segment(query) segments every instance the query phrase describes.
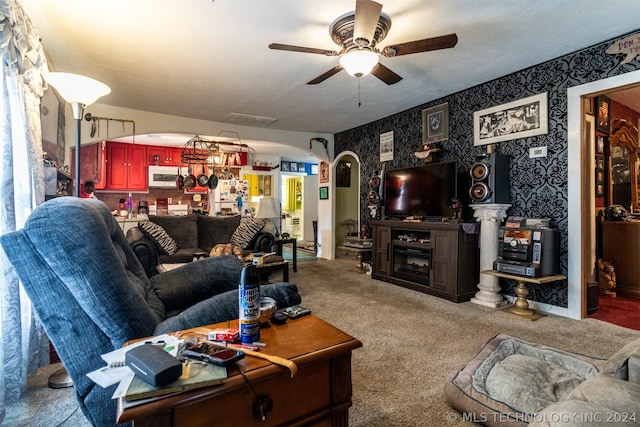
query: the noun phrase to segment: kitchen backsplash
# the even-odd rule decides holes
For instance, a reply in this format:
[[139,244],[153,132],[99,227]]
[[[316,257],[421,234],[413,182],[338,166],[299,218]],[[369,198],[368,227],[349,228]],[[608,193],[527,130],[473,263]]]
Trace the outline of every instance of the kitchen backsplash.
[[[151,188],[148,193],[141,193],[131,192],[134,204],[134,212],[137,212],[138,206],[140,201],[147,201],[148,205],[153,205],[157,198],[172,198],[172,204],[182,204],[196,207],[207,200],[207,194],[199,194],[202,199],[198,202],[193,200],[194,194],[186,194],[173,188]],[[107,192],[101,192],[98,190],[95,194],[97,198],[105,203],[112,211],[118,209],[119,205],[120,199],[126,199],[129,193],[125,191],[121,193]]]

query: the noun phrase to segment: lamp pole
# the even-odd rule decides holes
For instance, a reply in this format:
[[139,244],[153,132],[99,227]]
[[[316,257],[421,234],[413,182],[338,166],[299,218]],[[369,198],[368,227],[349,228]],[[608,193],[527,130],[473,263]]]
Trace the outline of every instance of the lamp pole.
[[75,151],[76,155],[75,162],[75,173],[74,194],[76,197],[80,197],[80,161],[81,139],[81,119],[84,106],[78,102],[74,102],[71,104],[72,108],[74,117],[76,124],[76,130]]

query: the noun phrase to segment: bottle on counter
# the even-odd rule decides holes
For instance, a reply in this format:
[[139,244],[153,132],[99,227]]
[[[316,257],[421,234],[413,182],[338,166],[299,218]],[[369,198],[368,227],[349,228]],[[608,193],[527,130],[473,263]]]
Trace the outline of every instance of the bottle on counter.
[[128,212],[128,218],[132,218],[133,216],[133,204],[132,193],[130,192],[127,198],[125,203],[126,209]]

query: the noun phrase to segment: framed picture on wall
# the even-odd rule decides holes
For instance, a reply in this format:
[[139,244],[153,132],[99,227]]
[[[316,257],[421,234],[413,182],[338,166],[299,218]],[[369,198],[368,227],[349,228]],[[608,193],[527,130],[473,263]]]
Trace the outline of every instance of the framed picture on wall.
[[291,162],[290,165],[290,171],[293,172],[298,172],[298,164],[295,162]]
[[596,130],[608,134],[610,131],[610,99],[605,96],[598,96],[596,99]]
[[604,159],[601,157],[596,157],[595,181],[595,189],[596,187],[595,197],[604,197],[604,184],[605,180],[604,177],[605,173],[604,166]]
[[604,153],[604,138],[606,138],[602,136],[598,136],[596,139],[596,154],[599,155],[603,155]]
[[289,172],[289,162],[283,161],[281,163],[281,171],[284,172]]
[[321,161],[320,164],[319,168],[320,174],[319,182],[322,183],[328,183],[329,181],[329,166],[327,162]]
[[448,111],[448,103],[444,103],[428,109],[422,110],[422,116],[423,144],[425,144],[447,140],[449,134]]
[[393,160],[394,156],[394,131],[390,131],[385,133],[380,134],[380,161],[386,161]]
[[527,137],[546,134],[548,130],[548,107],[547,92],[521,99],[497,106],[474,112],[474,146],[478,146]]
[[319,196],[320,200],[326,200],[329,198],[328,193],[328,187],[319,187]]

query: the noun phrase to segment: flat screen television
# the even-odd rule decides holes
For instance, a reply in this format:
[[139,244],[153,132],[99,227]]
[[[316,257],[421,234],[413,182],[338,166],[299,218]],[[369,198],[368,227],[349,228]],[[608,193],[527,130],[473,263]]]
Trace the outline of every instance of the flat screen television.
[[426,220],[438,220],[444,217],[452,217],[453,211],[450,207],[452,198],[458,197],[457,187],[458,183],[456,162],[452,161],[387,171],[384,178],[385,217],[403,219],[409,217],[419,217]]

